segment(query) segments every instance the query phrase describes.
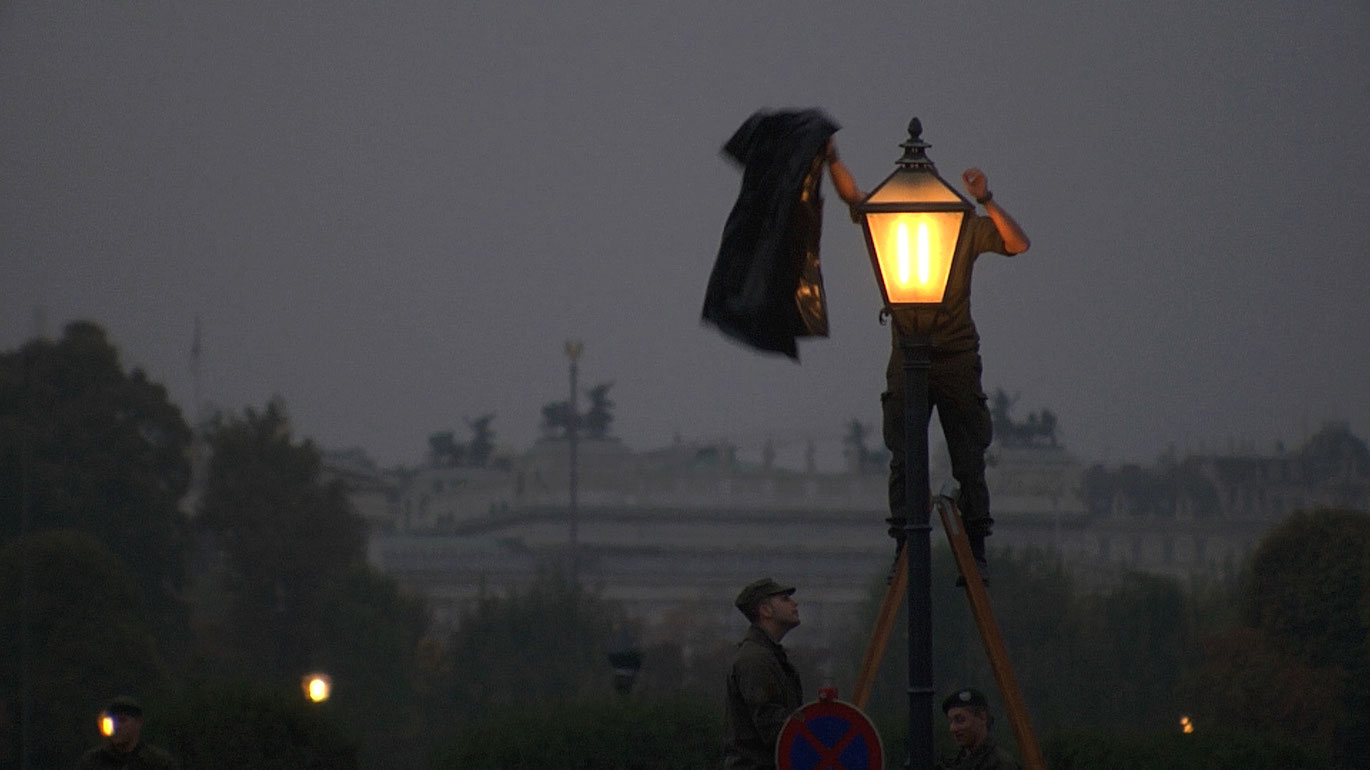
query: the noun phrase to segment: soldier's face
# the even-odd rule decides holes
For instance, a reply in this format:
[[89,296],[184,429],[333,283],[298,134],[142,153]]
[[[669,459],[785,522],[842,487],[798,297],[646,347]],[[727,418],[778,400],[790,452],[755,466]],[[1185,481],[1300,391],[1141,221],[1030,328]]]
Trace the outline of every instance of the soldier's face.
[[800,622],[798,613],[797,604],[792,595],[776,594],[768,598],[762,606],[772,620],[785,627],[796,627]]
[[129,715],[114,715],[114,730],[109,739],[112,744],[122,750],[126,750],[137,744],[140,736],[142,721],[141,717]]
[[988,722],[987,715],[966,707],[953,707],[947,713],[951,734],[957,745],[964,749],[972,750],[980,745],[988,734]]

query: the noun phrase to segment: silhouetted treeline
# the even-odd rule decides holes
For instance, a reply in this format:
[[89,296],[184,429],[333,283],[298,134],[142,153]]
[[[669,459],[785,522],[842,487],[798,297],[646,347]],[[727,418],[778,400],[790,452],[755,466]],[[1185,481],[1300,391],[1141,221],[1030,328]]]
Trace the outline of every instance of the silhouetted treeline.
[[[212,458],[202,496],[192,511],[180,510],[191,477],[192,432],[164,389],[137,370],[126,372],[100,326],[73,322],[58,341],[36,340],[0,357],[0,767],[65,768],[98,740],[98,711],[115,694],[133,694],[143,701],[147,714],[145,737],[178,753],[188,767],[350,767],[384,757],[423,760],[418,656],[428,620],[421,602],[404,596],[389,579],[372,571],[365,562],[365,530],[340,486],[323,483],[318,449],[293,437],[283,405],[219,416],[207,435]],[[336,696],[326,704],[305,704],[300,677],[317,669],[333,676]]]

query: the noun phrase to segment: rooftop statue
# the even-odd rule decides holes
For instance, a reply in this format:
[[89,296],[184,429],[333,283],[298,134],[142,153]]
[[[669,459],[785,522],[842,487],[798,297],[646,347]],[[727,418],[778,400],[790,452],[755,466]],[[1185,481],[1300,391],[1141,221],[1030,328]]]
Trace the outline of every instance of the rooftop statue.
[[1002,389],[996,389],[992,399],[991,412],[994,434],[1002,446],[1015,446],[1020,447],[1043,446],[1054,447],[1058,446],[1056,434],[1057,419],[1053,412],[1047,409],[1029,415],[1024,422],[1016,422],[1011,415],[1012,408],[1018,399],[1016,395],[1011,397]]

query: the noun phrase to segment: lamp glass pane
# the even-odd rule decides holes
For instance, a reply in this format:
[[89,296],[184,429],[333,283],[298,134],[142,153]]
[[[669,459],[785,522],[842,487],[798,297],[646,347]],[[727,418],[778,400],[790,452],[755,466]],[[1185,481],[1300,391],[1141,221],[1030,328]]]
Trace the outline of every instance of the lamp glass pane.
[[884,181],[881,186],[871,193],[866,203],[875,205],[884,204],[906,204],[910,202],[927,203],[960,203],[964,202],[953,189],[948,186],[933,173],[901,168]]
[[922,304],[942,302],[964,212],[919,212],[869,213],[866,218],[875,250],[877,263],[888,301],[892,305],[913,303]]

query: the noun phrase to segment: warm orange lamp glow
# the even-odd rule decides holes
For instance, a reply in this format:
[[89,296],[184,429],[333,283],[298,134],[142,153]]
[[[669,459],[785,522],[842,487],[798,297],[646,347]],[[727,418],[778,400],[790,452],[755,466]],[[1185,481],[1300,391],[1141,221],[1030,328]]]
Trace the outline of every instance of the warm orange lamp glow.
[[899,168],[871,192],[858,208],[861,212],[868,248],[884,300],[888,307],[934,306],[943,302],[951,273],[953,261],[964,223],[973,206],[938,175],[935,168],[924,152],[928,145],[921,140],[921,123],[915,118],[909,126],[910,139],[901,144],[906,153],[898,162]]
[[113,736],[116,727],[114,717],[107,712],[103,712],[100,716],[99,725],[100,731],[103,736],[108,737]]
[[866,220],[877,271],[882,280],[886,300],[889,305],[919,304],[937,304],[943,301],[963,215],[956,212],[867,213]]
[[325,674],[316,673],[304,676],[302,682],[302,688],[306,697],[312,702],[319,703],[327,700],[331,693],[331,679]]

